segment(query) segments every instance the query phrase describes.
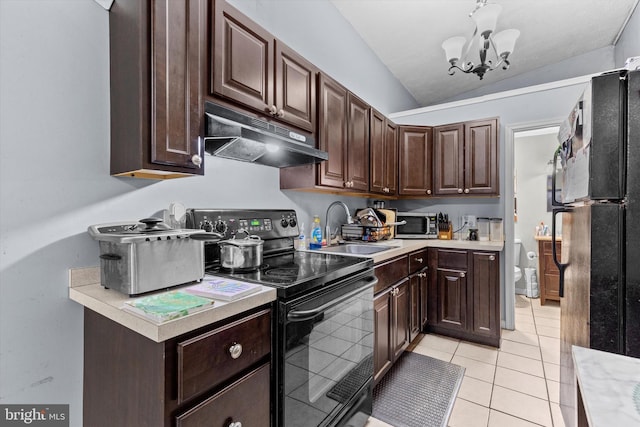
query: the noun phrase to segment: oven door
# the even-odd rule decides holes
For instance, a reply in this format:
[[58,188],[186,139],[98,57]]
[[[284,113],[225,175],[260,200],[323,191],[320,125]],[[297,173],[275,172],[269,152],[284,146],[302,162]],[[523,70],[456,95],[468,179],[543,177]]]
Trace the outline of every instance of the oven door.
[[364,425],[371,413],[371,388],[373,373],[373,345],[374,341],[373,304],[373,287],[377,281],[371,269],[356,279],[350,278],[338,284],[309,296],[285,303],[283,312],[284,332],[279,346],[284,355],[282,382],[284,386],[282,399],[284,420],[280,425],[288,427],[299,426],[335,426],[347,423],[351,425]]

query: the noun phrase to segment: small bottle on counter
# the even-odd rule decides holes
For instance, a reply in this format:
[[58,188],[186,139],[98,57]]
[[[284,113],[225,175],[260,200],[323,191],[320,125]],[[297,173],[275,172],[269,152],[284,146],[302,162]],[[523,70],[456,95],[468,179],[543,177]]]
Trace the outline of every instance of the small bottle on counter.
[[296,247],[297,250],[303,250],[307,249],[307,245],[305,231],[305,227],[304,223],[301,223],[299,228],[300,232],[300,233],[297,240]]
[[320,249],[322,246],[322,232],[319,215],[315,215],[313,221],[313,226],[310,240],[309,249]]

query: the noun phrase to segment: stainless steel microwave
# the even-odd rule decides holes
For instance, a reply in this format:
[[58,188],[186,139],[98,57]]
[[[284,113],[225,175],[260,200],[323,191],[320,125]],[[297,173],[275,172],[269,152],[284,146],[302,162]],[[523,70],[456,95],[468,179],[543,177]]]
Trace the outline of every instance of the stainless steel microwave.
[[397,225],[396,230],[396,238],[405,239],[438,239],[437,217],[437,213],[411,212],[398,212],[396,218],[396,222],[406,222],[402,225]]

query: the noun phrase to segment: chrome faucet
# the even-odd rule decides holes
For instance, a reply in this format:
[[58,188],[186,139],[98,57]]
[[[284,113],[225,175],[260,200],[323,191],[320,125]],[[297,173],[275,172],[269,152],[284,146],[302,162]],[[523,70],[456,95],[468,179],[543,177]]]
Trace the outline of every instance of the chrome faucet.
[[325,224],[325,229],[327,246],[331,246],[331,232],[329,222],[329,215],[330,211],[333,207],[337,205],[341,205],[344,209],[346,213],[347,217],[347,224],[353,224],[354,222],[350,214],[348,206],[344,202],[340,201],[333,201],[329,206],[326,211]]

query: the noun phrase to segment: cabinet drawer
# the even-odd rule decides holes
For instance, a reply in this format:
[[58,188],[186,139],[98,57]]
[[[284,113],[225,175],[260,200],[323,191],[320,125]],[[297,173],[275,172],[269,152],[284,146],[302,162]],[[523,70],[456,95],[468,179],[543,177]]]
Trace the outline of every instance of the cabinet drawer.
[[270,365],[266,364],[242,378],[190,410],[176,417],[176,427],[196,427],[201,426],[226,427],[233,423],[241,423],[237,425],[260,427],[268,427],[270,423]]
[[[270,310],[264,310],[188,340],[178,343],[177,347],[178,357],[178,397],[179,403],[185,401],[231,378],[258,361],[270,353],[271,335],[271,315]],[[231,348],[238,343],[242,349],[241,353],[233,358]]]
[[448,250],[438,249],[438,262],[437,264],[439,268],[447,268],[467,270],[467,250]]
[[408,256],[403,256],[376,266],[374,270],[375,274],[378,279],[378,283],[375,285],[374,294],[385,289],[391,285],[399,281],[407,276],[408,268]]
[[427,266],[427,250],[425,249],[409,254],[409,275],[414,273],[422,269]]

